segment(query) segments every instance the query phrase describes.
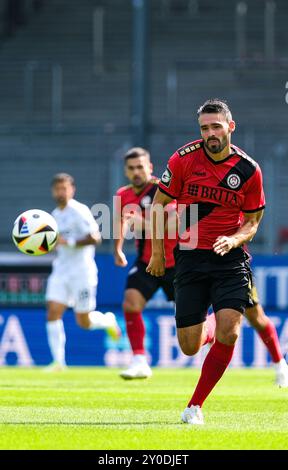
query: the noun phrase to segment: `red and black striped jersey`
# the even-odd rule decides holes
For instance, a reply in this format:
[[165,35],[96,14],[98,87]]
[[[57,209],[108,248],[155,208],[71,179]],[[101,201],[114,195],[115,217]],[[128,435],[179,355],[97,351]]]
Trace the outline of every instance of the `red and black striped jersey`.
[[[158,187],[159,179],[155,177],[152,177],[145,187],[140,193],[136,193],[132,184],[119,188],[115,195],[121,197],[121,212],[122,218],[125,213],[125,207],[129,214],[131,205],[135,205],[141,209],[141,213],[144,221],[146,215],[146,228],[150,226],[149,215],[150,217],[150,207],[156,191]],[[151,235],[145,231],[144,226],[139,238],[135,237],[135,240],[137,252],[137,258],[147,264],[149,263],[152,251],[151,239]],[[173,250],[177,242],[177,238],[175,232],[173,238],[168,238],[168,234],[165,233],[164,241],[166,264],[166,268],[173,267],[175,263],[174,258]],[[168,215],[170,211],[172,217],[176,218],[176,201],[173,201],[166,206]]]
[[[265,199],[263,187],[261,170],[258,164],[235,145],[231,145],[232,153],[223,160],[215,162],[204,149],[203,140],[196,140],[186,145],[175,152],[169,160],[168,164],[159,184],[159,189],[177,201],[180,220],[181,234],[178,242],[185,243],[194,230],[194,248],[207,249],[212,249],[218,236],[232,236],[241,225],[241,213],[258,211],[265,207]],[[198,207],[197,219],[191,222],[190,216],[193,205]]]

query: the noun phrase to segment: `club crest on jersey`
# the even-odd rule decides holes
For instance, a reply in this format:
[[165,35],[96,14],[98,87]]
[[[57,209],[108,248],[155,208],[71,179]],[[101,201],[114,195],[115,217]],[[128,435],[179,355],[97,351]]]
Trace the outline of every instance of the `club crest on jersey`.
[[140,205],[143,209],[144,208],[150,205],[152,201],[151,196],[147,195],[146,195],[141,199],[140,204]]
[[162,175],[161,179],[161,183],[167,187],[169,187],[171,181],[172,175],[172,174],[171,170],[167,167],[163,174]]
[[237,189],[240,185],[241,181],[240,177],[236,174],[231,174],[227,179],[227,185],[232,189]]

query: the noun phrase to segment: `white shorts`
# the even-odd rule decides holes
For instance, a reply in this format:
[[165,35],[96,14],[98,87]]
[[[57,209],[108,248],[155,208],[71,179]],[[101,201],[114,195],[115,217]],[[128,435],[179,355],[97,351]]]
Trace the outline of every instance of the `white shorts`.
[[87,313],[96,309],[96,294],[97,284],[82,280],[78,278],[74,279],[61,277],[52,273],[48,278],[46,293],[46,301],[54,301],[68,306],[74,309],[74,312],[79,313]]

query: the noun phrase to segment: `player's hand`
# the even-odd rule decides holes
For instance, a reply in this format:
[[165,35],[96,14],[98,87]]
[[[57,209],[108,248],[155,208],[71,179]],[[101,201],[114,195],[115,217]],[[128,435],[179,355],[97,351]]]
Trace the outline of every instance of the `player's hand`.
[[152,255],[150,259],[149,263],[146,269],[146,272],[154,276],[159,277],[164,275],[165,273],[165,257],[162,255]]
[[214,252],[219,255],[222,256],[228,253],[231,249],[236,248],[236,240],[234,237],[220,236],[218,236],[213,246],[213,248]]
[[66,245],[66,247],[68,243],[66,239],[65,239],[60,235],[58,235],[57,241],[57,245],[63,245],[61,246],[65,245],[64,246]]
[[122,251],[119,251],[115,253],[114,257],[114,261],[116,266],[125,267],[128,265],[128,262],[125,255]]

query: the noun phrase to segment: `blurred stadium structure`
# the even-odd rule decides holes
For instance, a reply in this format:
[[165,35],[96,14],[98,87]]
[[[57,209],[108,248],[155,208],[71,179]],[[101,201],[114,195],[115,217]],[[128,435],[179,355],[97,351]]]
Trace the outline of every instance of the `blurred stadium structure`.
[[287,168],[287,106],[288,82],[287,31],[288,5],[286,0],[217,0],[43,0],[0,0],[0,30],[2,34],[0,45],[0,137],[1,167],[0,180],[1,214],[0,241],[2,251],[14,249],[10,242],[11,225],[17,214],[35,205],[49,211],[52,207],[49,191],[50,178],[56,171],[65,170],[75,175],[78,186],[78,198],[91,205],[96,202],[110,203],[116,187],[123,182],[121,155],[132,144],[147,145],[152,152],[156,175],[161,173],[169,156],[174,149],[199,135],[195,113],[199,105],[208,97],[217,96],[228,100],[238,125],[234,140],[262,165],[268,202],[265,217],[252,249],[259,253],[270,253],[277,249],[280,231],[285,244],[286,236],[281,229],[287,225],[285,214],[288,201]]
[[[23,256],[25,266],[19,266],[11,238],[12,224],[18,214],[25,210],[35,207],[50,211],[54,206],[50,196],[50,179],[57,171],[67,171],[76,177],[77,197],[91,207],[96,202],[111,204],[116,189],[124,182],[122,155],[132,145],[146,146],[151,150],[156,176],[161,174],[171,153],[181,145],[200,136],[195,113],[198,106],[209,97],[225,98],[230,104],[237,126],[233,141],[259,162],[263,170],[267,202],[265,216],[251,248],[253,254],[274,255],[287,252],[288,242],[288,165],[287,117],[288,113],[288,0],[125,0],[0,0],[0,252],[0,302],[5,306],[43,306],[44,283],[47,275],[49,258],[37,260]],[[44,308],[40,317],[32,312],[6,310],[0,314],[0,364],[18,347],[18,364],[31,364],[21,332],[21,323],[26,337],[32,336],[30,348],[37,364],[45,362],[48,349],[44,339]],[[286,256],[260,256],[255,269],[262,302],[276,318],[276,324],[281,330],[283,348],[288,345],[287,290],[288,269]],[[100,269],[99,303],[113,302],[119,310],[126,272],[114,268],[110,256],[99,257]],[[91,350],[84,337],[75,337],[75,344],[84,346],[83,358],[71,358],[72,363],[86,363]],[[254,365],[265,365],[267,358],[258,344],[254,352]],[[159,362],[170,364],[167,358],[172,350],[176,353],[176,337],[171,334],[170,349]],[[174,319],[168,316],[164,328],[159,315],[160,338]],[[112,244],[106,241],[101,248],[104,253],[111,252]],[[163,297],[155,300],[154,308],[163,307]],[[252,362],[240,354],[238,364]],[[111,300],[111,278],[117,292]],[[115,357],[105,362],[116,365],[119,349]],[[251,335],[251,345],[242,349],[251,354],[253,340]],[[158,330],[151,326],[155,339]]]

